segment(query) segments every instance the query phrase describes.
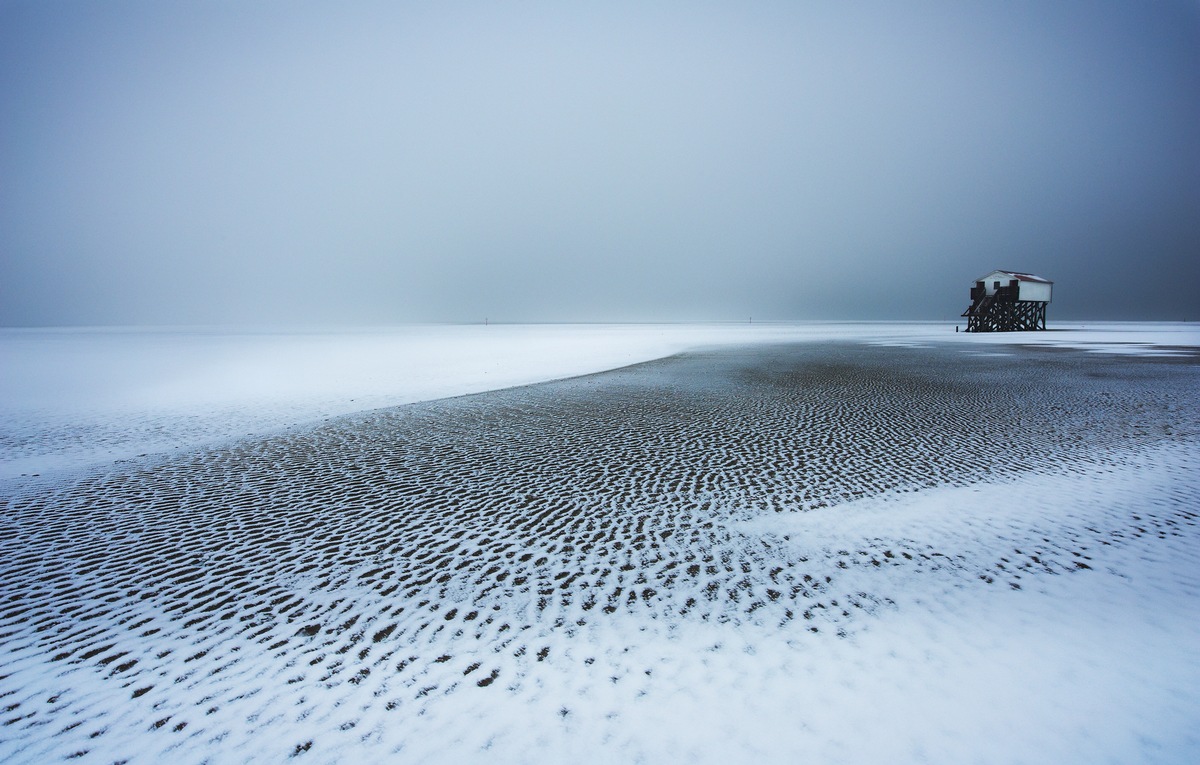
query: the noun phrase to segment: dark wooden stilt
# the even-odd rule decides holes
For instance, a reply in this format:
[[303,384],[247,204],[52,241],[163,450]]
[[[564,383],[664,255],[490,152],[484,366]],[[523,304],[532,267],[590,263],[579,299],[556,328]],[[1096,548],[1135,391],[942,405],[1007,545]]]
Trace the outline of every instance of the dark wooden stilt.
[[1005,300],[998,294],[979,298],[962,315],[968,318],[967,332],[997,332],[1046,330],[1046,302]]

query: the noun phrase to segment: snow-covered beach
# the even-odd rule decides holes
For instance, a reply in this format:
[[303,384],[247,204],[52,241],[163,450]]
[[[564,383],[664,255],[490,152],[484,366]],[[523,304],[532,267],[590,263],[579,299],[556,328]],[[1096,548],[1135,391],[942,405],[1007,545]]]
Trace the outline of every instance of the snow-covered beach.
[[400,762],[690,761],[1193,762],[1200,751],[1200,331],[1195,324],[1111,324],[1016,336],[955,334],[953,324],[453,327],[326,333],[4,331],[0,635],[0,760],[32,763],[76,756],[81,762],[395,761]]
[[106,464],[147,453],[173,451],[371,409],[499,389],[592,373],[664,357],[689,349],[765,343],[834,340],[878,344],[920,345],[932,342],[961,344],[966,353],[992,353],[1013,342],[1081,349],[1099,353],[1172,355],[1200,345],[1200,325],[1184,323],[1097,323],[1059,326],[1047,333],[968,335],[954,332],[953,323],[818,323],[606,325],[438,325],[316,331],[108,328],[86,329],[0,329],[0,478]]

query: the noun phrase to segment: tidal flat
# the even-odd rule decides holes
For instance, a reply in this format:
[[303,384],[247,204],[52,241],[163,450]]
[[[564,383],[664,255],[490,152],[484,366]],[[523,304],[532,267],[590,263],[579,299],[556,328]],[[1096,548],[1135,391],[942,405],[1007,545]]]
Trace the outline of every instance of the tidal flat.
[[0,759],[33,763],[71,757],[81,762],[472,761],[794,761],[853,762],[872,755],[907,761],[1190,761],[1200,750],[1194,724],[1200,702],[1200,365],[1196,356],[1115,356],[1068,349],[810,342],[715,348],[566,380],[361,412],[179,453],[150,455],[54,477],[6,480],[0,526]]

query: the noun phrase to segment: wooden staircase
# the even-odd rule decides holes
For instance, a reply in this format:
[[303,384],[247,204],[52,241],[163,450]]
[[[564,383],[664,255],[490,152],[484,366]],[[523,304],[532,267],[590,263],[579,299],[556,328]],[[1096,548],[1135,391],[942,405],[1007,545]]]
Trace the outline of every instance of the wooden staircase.
[[1024,331],[1045,330],[1045,321],[1046,303],[1034,301],[1017,301],[1002,290],[990,295],[985,294],[975,297],[973,302],[961,316],[968,318],[967,332]]

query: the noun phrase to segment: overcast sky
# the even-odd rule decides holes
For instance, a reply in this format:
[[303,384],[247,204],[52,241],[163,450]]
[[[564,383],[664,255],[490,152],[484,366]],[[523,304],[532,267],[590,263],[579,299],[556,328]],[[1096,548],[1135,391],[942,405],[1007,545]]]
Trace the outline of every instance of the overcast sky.
[[953,318],[966,307],[971,280],[997,267],[1032,272],[1056,281],[1054,318],[1200,319],[1200,8],[1195,0],[953,0],[922,2],[199,2],[192,0],[0,0],[0,325],[426,322]]

